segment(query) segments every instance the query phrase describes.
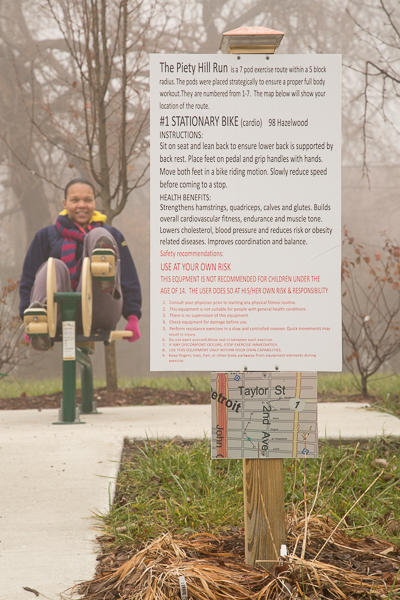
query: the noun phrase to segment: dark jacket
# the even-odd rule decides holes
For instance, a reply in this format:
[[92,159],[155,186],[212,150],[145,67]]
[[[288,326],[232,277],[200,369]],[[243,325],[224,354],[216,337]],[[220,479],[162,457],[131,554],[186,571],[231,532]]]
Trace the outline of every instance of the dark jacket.
[[[30,304],[30,295],[37,271],[41,265],[51,257],[61,259],[61,251],[63,243],[63,239],[57,230],[55,225],[50,225],[40,230],[35,236],[28,250],[24,261],[20,284],[20,302],[19,311],[22,319],[24,311]],[[141,315],[141,289],[136,269],[131,255],[122,233],[113,226],[103,225],[114,237],[118,245],[118,250],[121,263],[121,287],[123,299],[123,315],[127,320],[130,315],[136,315],[139,319]],[[78,244],[77,252],[82,253],[82,245]],[[80,255],[75,257],[79,259]]]

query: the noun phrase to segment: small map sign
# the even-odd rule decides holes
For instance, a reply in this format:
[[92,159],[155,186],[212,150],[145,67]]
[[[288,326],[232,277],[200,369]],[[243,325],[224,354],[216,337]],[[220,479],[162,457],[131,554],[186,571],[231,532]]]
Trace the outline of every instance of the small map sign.
[[303,372],[236,372],[231,373],[211,373],[212,430],[212,459],[248,458],[318,458],[317,403],[317,373]]

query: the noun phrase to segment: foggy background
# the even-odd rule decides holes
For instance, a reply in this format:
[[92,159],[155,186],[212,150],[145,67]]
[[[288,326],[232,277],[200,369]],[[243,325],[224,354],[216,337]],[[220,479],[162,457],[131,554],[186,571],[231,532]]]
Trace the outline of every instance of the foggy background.
[[[398,236],[400,175],[399,158],[398,101],[393,62],[398,57],[400,44],[395,28],[400,16],[389,11],[397,6],[397,2],[378,3],[374,6],[333,0],[215,1],[138,2],[129,0],[126,39],[130,40],[126,48],[127,68],[131,70],[127,123],[141,123],[135,134],[135,148],[127,167],[133,190],[111,201],[110,210],[122,201],[127,203],[111,223],[124,233],[138,270],[143,292],[143,316],[140,322],[142,338],[134,344],[117,342],[118,376],[149,376],[150,309],[149,304],[149,228],[148,135],[148,52],[203,53],[216,54],[222,33],[241,26],[264,26],[286,32],[277,53],[339,53],[343,55],[342,182],[342,221],[359,243],[372,253],[382,246],[383,233],[395,240]],[[76,20],[80,14],[82,26],[90,28],[90,22],[85,20],[85,0],[53,1],[0,0],[0,285],[19,278],[25,253],[37,230],[54,222],[61,207],[64,186],[72,178],[82,176],[91,178],[88,168],[84,113],[91,110],[92,97],[83,95],[78,66],[71,58],[81,33]],[[29,353],[30,359],[14,370],[11,376],[37,378],[61,375],[61,344],[56,344],[54,350],[39,357]],[[118,131],[111,128],[119,117],[118,98],[121,89],[115,75],[106,96],[111,125],[109,138],[110,164],[118,158]],[[107,0],[108,45],[111,49],[118,36],[117,14],[124,0]],[[98,343],[93,360],[95,378],[104,376],[103,347]],[[105,208],[99,195],[98,208]],[[94,55],[88,58],[95,65]]]

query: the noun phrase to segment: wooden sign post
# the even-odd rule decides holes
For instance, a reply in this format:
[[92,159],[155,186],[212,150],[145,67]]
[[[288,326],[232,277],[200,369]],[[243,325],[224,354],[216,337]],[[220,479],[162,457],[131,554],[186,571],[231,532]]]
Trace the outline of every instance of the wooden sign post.
[[[284,496],[283,459],[271,459],[265,460],[243,459],[244,501],[245,543],[245,555],[247,564],[254,566],[260,561],[265,561],[265,567],[273,566],[274,562],[279,560],[281,545],[286,543]],[[223,34],[220,48],[223,52],[235,54],[273,54],[283,38],[284,33],[261,27],[243,27]]]
[[245,556],[247,564],[256,566],[258,561],[267,568],[271,567],[279,558],[281,545],[286,543],[285,513],[284,502],[284,488],[283,459],[243,459],[244,501],[245,543]]

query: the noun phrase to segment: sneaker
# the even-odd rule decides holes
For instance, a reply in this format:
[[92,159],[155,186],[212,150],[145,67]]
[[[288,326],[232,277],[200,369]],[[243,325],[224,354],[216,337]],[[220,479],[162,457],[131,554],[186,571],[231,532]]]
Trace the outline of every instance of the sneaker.
[[50,349],[51,349],[52,345],[51,339],[50,339],[49,335],[36,335],[31,337],[30,336],[31,342],[31,344],[34,349],[38,351],[46,351]]
[[[38,335],[29,335],[28,333],[31,343],[32,347],[36,350],[41,351],[47,351],[52,347],[52,343],[50,338],[48,334]],[[45,306],[41,303],[35,300],[26,310],[24,314],[34,313],[34,315],[38,315],[47,316],[47,310]]]

